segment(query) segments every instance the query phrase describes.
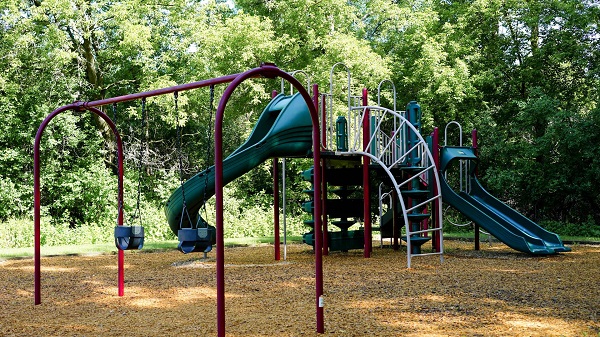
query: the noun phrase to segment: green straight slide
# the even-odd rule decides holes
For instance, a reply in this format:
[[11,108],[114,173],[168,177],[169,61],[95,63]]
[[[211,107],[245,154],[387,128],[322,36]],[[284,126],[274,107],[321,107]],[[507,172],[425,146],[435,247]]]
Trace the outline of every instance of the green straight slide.
[[449,204],[495,237],[515,250],[532,254],[546,255],[561,252],[569,252],[571,248],[565,247],[557,234],[547,231],[532,221],[488,193],[481,185],[474,173],[476,165],[472,165],[469,173],[469,180],[471,189],[469,193],[462,192],[457,193],[449,186],[444,174],[452,161],[457,160],[465,160],[478,161],[471,147],[443,147],[440,158],[441,186],[443,201]]
[[[223,183],[226,184],[241,176],[270,158],[279,157],[304,157],[310,154],[312,147],[312,120],[305,102],[300,93],[292,96],[280,95],[274,98],[263,111],[249,138],[223,161]],[[177,235],[179,228],[196,228],[196,224],[207,225],[198,213],[204,202],[215,194],[215,174],[214,165],[188,179],[182,186],[185,193],[185,203],[192,225],[185,214],[182,221],[183,199],[182,187],[174,191],[166,203],[165,212],[171,230]]]

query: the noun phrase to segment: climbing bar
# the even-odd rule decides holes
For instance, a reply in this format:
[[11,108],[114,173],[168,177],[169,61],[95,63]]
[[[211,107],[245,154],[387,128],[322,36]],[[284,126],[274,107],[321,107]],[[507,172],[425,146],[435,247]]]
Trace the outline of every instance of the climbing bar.
[[406,209],[406,212],[409,212],[413,210],[423,206],[429,203],[430,202],[435,200],[441,198],[441,195],[437,195],[429,199],[418,204],[417,205],[410,208]]

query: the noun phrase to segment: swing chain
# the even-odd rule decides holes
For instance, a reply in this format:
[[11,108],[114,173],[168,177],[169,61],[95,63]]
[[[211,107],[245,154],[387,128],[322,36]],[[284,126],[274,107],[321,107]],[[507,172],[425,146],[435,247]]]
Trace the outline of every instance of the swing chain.
[[[145,97],[142,101],[142,135],[140,138],[140,155],[138,159],[138,191],[136,211],[132,215],[129,221],[130,225],[137,217],[140,222],[139,226],[119,224],[117,219],[117,225],[114,229],[114,238],[116,247],[121,251],[125,250],[142,249],[144,242],[144,231],[142,223],[140,207],[141,191],[142,155],[142,149],[144,145],[143,141],[144,137],[144,122],[146,118],[146,104]],[[122,216],[124,207],[124,199],[121,194],[118,201],[118,210],[117,217],[120,218]],[[113,118],[113,122],[116,126],[117,112],[117,104],[113,103],[112,108]],[[123,184],[120,178],[118,188],[121,193],[123,189]],[[117,165],[123,158],[119,158],[119,153],[117,150]]]
[[140,143],[138,151],[137,165],[138,171],[138,180],[137,193],[136,208],[130,220],[132,222],[137,218],[142,225],[141,212],[140,208],[141,206],[141,194],[142,184],[143,162],[143,150],[146,142],[145,131],[147,114],[146,103],[146,98],[144,97],[141,101],[141,122],[140,139]]
[[[212,140],[213,128],[212,130],[213,123],[214,101],[214,85],[210,85],[210,89],[209,108],[210,117],[208,125],[207,139],[207,143],[206,150],[207,148],[206,159],[206,163],[210,162],[211,156],[211,147],[210,145]],[[206,196],[206,191],[208,183],[208,172],[206,172],[204,182],[204,188],[203,201],[202,208],[204,209],[205,217],[208,217],[206,206],[207,199]],[[198,217],[198,222],[200,222],[202,218]]]
[[180,222],[179,227],[181,230],[185,213],[187,216],[191,229],[192,223],[187,207],[185,192],[184,181],[184,177],[182,155],[182,129],[179,122],[178,94],[177,90],[173,94],[174,98],[176,117],[176,135],[177,139],[176,144],[177,149],[176,150],[178,158],[179,171],[180,179],[180,186],[182,194],[182,212],[180,218]]
[[[112,111],[113,117],[112,121],[116,126],[117,114],[117,103],[113,103],[112,106]],[[117,216],[123,211],[124,205],[124,201],[122,196],[118,201],[118,211]],[[118,167],[119,159],[119,154],[118,150],[115,150],[116,156],[116,161],[115,165],[117,165]],[[118,191],[121,191],[123,187],[121,180],[118,180]]]
[[117,112],[117,104],[116,102],[112,104],[112,108],[113,120],[112,118],[113,124],[114,122],[116,126]]

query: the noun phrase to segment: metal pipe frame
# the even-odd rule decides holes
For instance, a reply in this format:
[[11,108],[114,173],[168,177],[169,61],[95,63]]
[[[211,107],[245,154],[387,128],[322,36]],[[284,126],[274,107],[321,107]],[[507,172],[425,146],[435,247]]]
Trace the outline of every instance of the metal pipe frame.
[[[41,304],[41,231],[40,227],[41,217],[40,166],[40,146],[43,133],[50,121],[60,114],[67,111],[89,111],[97,115],[101,118],[108,124],[115,136],[115,140],[117,144],[118,176],[118,198],[117,202],[118,212],[117,225],[122,227],[123,223],[123,150],[121,138],[113,121],[103,112],[93,107],[84,107],[78,102],[61,107],[55,110],[46,117],[40,125],[35,136],[34,147],[34,301],[35,305]],[[118,296],[124,296],[124,251],[118,250]]]
[[[371,204],[370,201],[370,177],[369,172],[370,158],[367,156],[363,156],[363,165],[362,169],[363,185],[363,212],[364,234],[364,258],[371,258],[372,242],[371,214],[370,209]],[[371,138],[370,131],[370,111],[367,107],[364,112],[362,122],[362,128],[363,130],[362,135],[363,151],[368,153]],[[368,106],[368,92],[365,87],[362,91],[362,102],[363,106]]]
[[[322,233],[321,192],[320,147],[318,108],[318,96],[313,100],[308,92],[296,78],[271,64],[264,64],[259,67],[241,73],[154,90],[88,102],[77,102],[58,108],[46,117],[38,129],[35,140],[34,149],[34,200],[35,282],[35,304],[41,304],[40,287],[40,172],[39,166],[41,137],[46,126],[56,115],[69,110],[78,111],[87,110],[98,115],[107,122],[115,134],[118,149],[119,169],[119,206],[122,201],[123,171],[122,161],[123,157],[121,139],[115,125],[110,118],[95,107],[195,89],[216,84],[230,83],[221,97],[217,110],[215,122],[215,183],[217,246],[216,252],[217,262],[217,332],[220,337],[225,337],[225,298],[224,275],[223,200],[223,121],[225,107],[235,89],[245,80],[262,76],[269,78],[281,77],[291,83],[304,98],[309,109],[313,125],[313,160],[315,169],[314,173],[315,227],[315,255],[316,329],[318,333],[324,333],[324,314],[322,254]],[[118,224],[122,226],[123,220],[122,208],[119,208]],[[123,251],[119,251],[120,269],[123,261]],[[119,272],[121,290],[122,272]],[[118,295],[123,296],[120,290]]]
[[[97,108],[101,106],[151,97],[183,91],[191,90],[212,85],[227,83],[232,81],[240,75],[238,74],[233,74],[220,77],[138,93],[119,96],[106,99],[84,102],[79,101],[58,108],[48,115],[40,125],[36,134],[34,146],[34,299],[36,305],[41,303],[41,279],[40,216],[41,216],[40,207],[41,200],[40,193],[40,143],[43,132],[49,122],[60,113],[67,111],[83,111],[87,110],[99,116],[106,121],[115,135],[117,142],[119,164],[119,213],[118,225],[122,225],[123,221],[122,205],[123,199],[122,193],[123,179],[122,177],[123,173],[122,160],[123,156],[121,139],[114,123],[109,117]],[[124,290],[124,276],[123,267],[124,253],[119,250],[119,296],[123,296]]]
[[247,79],[259,76],[270,78],[280,77],[291,83],[303,97],[309,109],[313,125],[313,150],[314,178],[315,246],[315,273],[316,327],[317,333],[324,333],[324,324],[323,313],[324,309],[323,292],[322,245],[321,183],[320,154],[319,120],[317,110],[317,106],[307,91],[297,79],[272,64],[264,64],[259,67],[247,71],[237,76],[228,86],[225,90],[218,105],[215,122],[215,183],[217,246],[216,250],[217,270],[217,336],[225,337],[225,298],[224,263],[224,244],[223,229],[224,225],[223,212],[224,205],[223,198],[223,122],[226,105],[236,88]]

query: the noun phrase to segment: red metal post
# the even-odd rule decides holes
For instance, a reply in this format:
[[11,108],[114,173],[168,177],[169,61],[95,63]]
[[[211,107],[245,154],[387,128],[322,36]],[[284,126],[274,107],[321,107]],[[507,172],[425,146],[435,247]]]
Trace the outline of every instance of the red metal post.
[[274,228],[274,257],[276,261],[280,261],[280,218],[279,195],[279,158],[273,158],[273,194]]
[[[37,305],[41,303],[41,258],[40,229],[41,207],[40,176],[40,145],[43,132],[50,121],[60,113],[70,110],[81,110],[82,108],[80,101],[72,104],[61,107],[55,110],[46,117],[39,127],[36,134],[34,144],[34,303]],[[123,197],[123,151],[121,138],[117,130],[115,125],[109,117],[98,109],[90,108],[88,110],[102,118],[109,126],[114,134],[117,145],[118,165],[118,212],[117,225],[123,225],[123,211],[122,207]],[[118,257],[118,292],[119,296],[123,296],[124,292],[124,255],[123,251],[119,250]]]
[[[364,258],[370,258],[372,249],[371,227],[370,208],[370,195],[369,172],[370,158],[367,156],[363,156],[363,203],[364,211],[363,209],[364,225]],[[362,123],[363,133],[363,145],[365,153],[369,151],[367,147],[370,139],[370,114],[368,109],[365,109],[364,115]],[[362,95],[362,102],[363,106],[368,106],[368,92],[366,88],[363,88]]]
[[322,93],[321,100],[321,145],[322,143],[324,149],[328,148],[327,147],[327,120],[326,122],[327,117],[326,112],[326,95]]
[[397,251],[399,248],[400,226],[399,222],[398,201],[398,196],[395,189],[393,189],[391,193],[392,193],[392,203],[393,225],[392,233],[393,243],[393,250]]
[[[321,174],[320,181],[322,182],[321,191],[323,191],[321,200],[322,226],[323,239],[322,244],[322,254],[327,256],[329,251],[328,242],[328,221],[326,209],[327,189],[327,185],[325,173],[326,169],[324,163],[321,163]],[[325,108],[325,101],[323,98],[322,104],[321,133],[321,137],[320,144],[326,145],[326,134],[325,129],[326,125]],[[314,84],[312,88],[313,90],[313,103],[317,112],[319,107],[319,92],[318,85]],[[320,145],[318,149],[314,151],[320,151],[322,147]]]
[[323,306],[323,274],[322,265],[321,198],[321,179],[319,141],[319,125],[317,109],[305,88],[292,76],[273,65],[265,64],[260,67],[252,69],[237,76],[226,89],[218,105],[215,122],[215,187],[216,209],[217,249],[216,248],[217,270],[217,336],[225,337],[225,302],[223,228],[224,224],[223,213],[223,134],[222,130],[225,107],[235,89],[244,81],[249,78],[261,75],[271,78],[279,76],[291,83],[303,97],[309,109],[313,125],[313,164],[315,168],[314,173],[315,237],[315,274],[317,313],[317,333],[324,333]]
[[[316,314],[316,329],[318,333],[324,333],[324,325],[323,270],[322,259],[324,242],[323,238],[322,221],[323,217],[322,206],[322,199],[323,195],[322,190],[322,170],[320,169],[321,159],[319,129],[318,112],[318,99],[315,99],[312,106],[309,105],[309,98],[308,93],[302,93],[309,108],[313,124],[313,160],[314,174],[313,178],[314,192],[314,207],[315,221],[314,225],[315,235],[315,280]],[[313,92],[318,92],[318,86],[313,84]],[[293,83],[294,78],[290,76],[288,80]],[[299,82],[293,86],[301,86]]]
[[[273,158],[273,195],[274,203],[273,201],[274,219],[274,257],[276,261],[280,261],[280,217],[279,194],[279,158]],[[276,97],[278,93],[274,90],[272,93],[272,98]]]
[[321,166],[322,173],[321,177],[323,182],[322,187],[323,194],[322,199],[322,211],[323,217],[322,221],[323,241],[323,255],[327,256],[329,252],[328,241],[328,226],[327,205],[326,201],[327,197],[327,189],[326,172],[325,163],[322,163],[322,168]]
[[[479,226],[475,221],[474,226],[474,236],[475,244],[474,249],[476,250],[480,250],[480,230]],[[472,132],[472,146],[474,150],[474,153],[477,157],[478,153],[477,134],[477,129],[473,129]],[[474,173],[477,174],[477,171]],[[469,174],[471,173],[466,173]]]

